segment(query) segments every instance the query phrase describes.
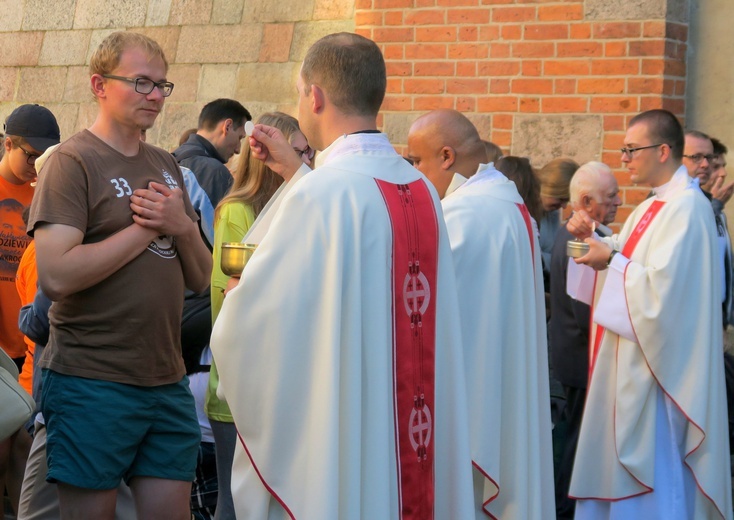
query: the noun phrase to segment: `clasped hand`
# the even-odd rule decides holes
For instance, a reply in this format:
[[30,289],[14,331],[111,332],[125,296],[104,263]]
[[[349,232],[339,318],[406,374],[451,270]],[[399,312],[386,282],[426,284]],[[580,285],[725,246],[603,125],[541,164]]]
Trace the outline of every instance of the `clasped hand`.
[[186,214],[183,201],[183,191],[179,188],[172,189],[162,183],[150,182],[147,189],[136,189],[130,198],[130,206],[133,212],[133,220],[139,225],[148,229],[154,230],[160,235],[178,236],[186,233],[193,222]]

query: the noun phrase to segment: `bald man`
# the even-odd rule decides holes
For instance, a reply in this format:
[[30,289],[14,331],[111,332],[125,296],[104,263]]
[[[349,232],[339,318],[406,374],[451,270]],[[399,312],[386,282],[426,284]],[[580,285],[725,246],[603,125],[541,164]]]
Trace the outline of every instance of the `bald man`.
[[469,406],[471,447],[474,467],[474,492],[477,518],[544,519],[554,517],[553,478],[545,315],[539,246],[528,213],[514,183],[486,162],[486,154],[476,129],[466,117],[454,110],[438,110],[419,117],[411,127],[408,139],[409,156],[434,185],[441,198],[456,270]]

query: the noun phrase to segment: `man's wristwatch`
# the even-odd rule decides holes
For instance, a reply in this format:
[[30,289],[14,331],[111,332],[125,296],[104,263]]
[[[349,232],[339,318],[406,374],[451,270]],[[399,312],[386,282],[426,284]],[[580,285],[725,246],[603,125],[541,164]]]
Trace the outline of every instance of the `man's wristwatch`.
[[607,260],[606,265],[608,267],[609,267],[614,257],[619,251],[613,249],[610,254]]

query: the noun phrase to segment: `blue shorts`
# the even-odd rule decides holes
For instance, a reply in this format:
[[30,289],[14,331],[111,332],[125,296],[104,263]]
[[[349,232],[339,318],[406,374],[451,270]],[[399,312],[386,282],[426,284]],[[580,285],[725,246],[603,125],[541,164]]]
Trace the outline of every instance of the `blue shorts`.
[[44,368],[42,410],[47,427],[47,440],[48,482],[61,482],[82,488],[104,490],[117,488],[122,478],[128,483],[133,477],[141,476],[183,481],[194,481],[201,436],[193,397],[190,391],[187,376],[177,383],[153,387],[143,387],[65,375]]

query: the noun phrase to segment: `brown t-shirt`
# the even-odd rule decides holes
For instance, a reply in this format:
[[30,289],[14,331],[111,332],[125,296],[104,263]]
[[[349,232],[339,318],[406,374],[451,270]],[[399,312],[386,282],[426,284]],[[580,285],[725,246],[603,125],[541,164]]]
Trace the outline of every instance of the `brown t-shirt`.
[[[102,282],[53,303],[49,315],[51,326],[49,342],[39,365],[64,374],[142,386],[156,386],[179,381],[185,373],[180,348],[180,328],[184,289],[182,269],[173,239],[163,236],[152,242],[144,252]],[[146,187],[153,181],[184,190],[186,210],[192,221],[197,218],[185,190],[182,174],[173,157],[163,150],[141,142],[139,153],[133,157],[126,157],[112,148],[85,129],[64,142],[47,160],[33,200],[29,222],[29,235],[42,223],[63,224],[84,231],[83,243],[97,243],[133,223],[130,196],[134,190]]]

